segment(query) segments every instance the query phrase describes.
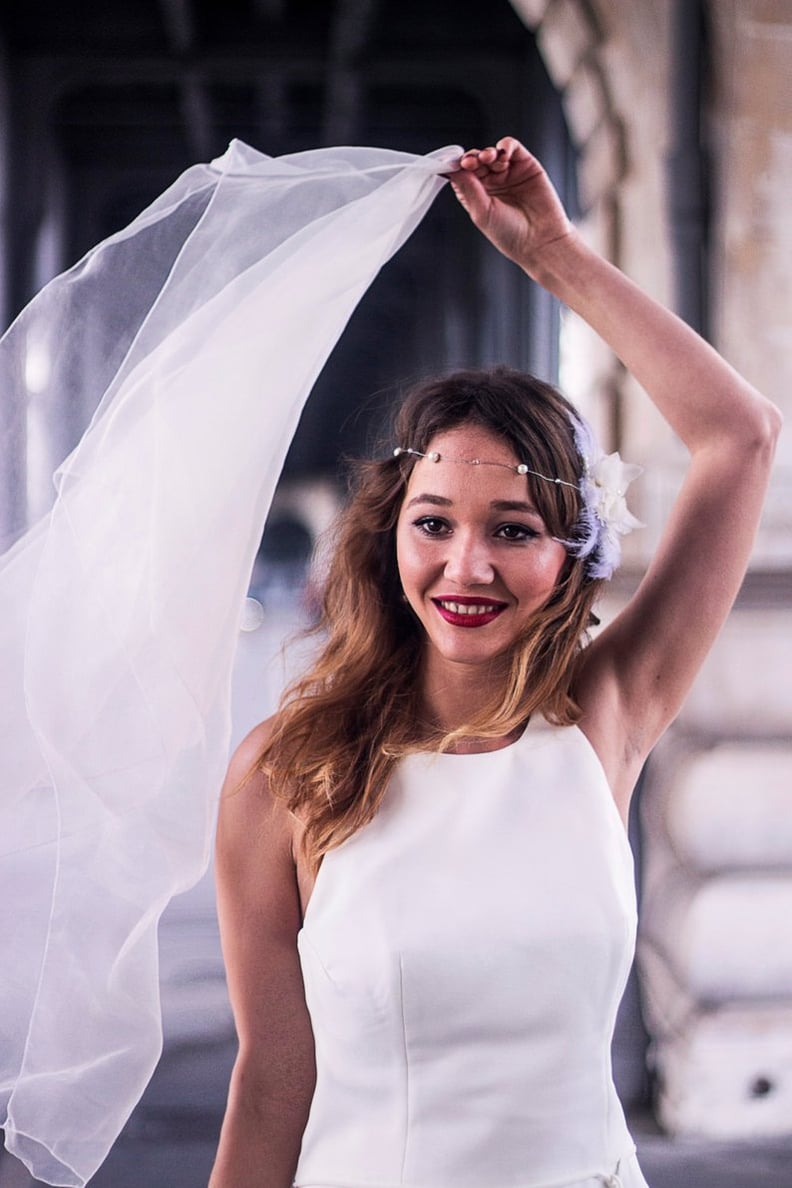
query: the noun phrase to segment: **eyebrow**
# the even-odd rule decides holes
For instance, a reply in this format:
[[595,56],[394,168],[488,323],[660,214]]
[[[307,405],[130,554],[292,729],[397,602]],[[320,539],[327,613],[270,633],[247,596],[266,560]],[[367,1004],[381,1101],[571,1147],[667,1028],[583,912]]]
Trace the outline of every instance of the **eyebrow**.
[[[523,501],[502,500],[491,502],[490,507],[494,510],[520,512],[539,515],[538,509],[531,503]],[[453,507],[453,501],[442,496],[426,493],[422,493],[412,498],[406,505],[408,509],[417,504],[426,503],[436,506],[445,507]]]

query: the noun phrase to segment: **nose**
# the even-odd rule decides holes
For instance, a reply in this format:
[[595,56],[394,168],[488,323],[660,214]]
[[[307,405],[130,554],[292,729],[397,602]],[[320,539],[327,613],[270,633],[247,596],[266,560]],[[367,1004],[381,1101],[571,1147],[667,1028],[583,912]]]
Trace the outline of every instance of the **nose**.
[[494,579],[494,570],[488,544],[480,535],[471,532],[457,531],[448,540],[448,549],[444,569],[445,578],[461,587],[470,587],[490,584]]

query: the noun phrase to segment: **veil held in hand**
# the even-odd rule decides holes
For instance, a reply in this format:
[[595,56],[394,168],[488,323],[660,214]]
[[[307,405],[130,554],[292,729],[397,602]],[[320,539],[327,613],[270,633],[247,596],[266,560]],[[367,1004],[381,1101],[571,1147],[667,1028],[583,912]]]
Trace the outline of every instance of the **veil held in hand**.
[[0,651],[4,687],[0,760],[0,893],[5,919],[0,995],[0,1099],[8,1149],[45,1182],[80,1188],[98,1168],[152,1075],[161,1047],[156,924],[170,897],[194,884],[207,864],[217,796],[228,757],[231,670],[248,578],[276,483],[305,399],[364,290],[421,219],[462,150],[452,147],[424,157],[368,148],[329,149],[272,159],[234,141],[222,159],[190,168],[125,230],[107,240],[38,294],[0,342],[3,451],[21,448],[30,393],[48,418],[76,405],[95,410],[86,433],[56,471],[53,504],[0,558]]

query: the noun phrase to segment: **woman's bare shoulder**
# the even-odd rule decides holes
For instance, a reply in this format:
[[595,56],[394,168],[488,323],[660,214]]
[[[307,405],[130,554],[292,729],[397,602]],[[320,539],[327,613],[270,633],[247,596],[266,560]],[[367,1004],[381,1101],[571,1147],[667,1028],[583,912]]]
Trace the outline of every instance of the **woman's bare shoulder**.
[[223,790],[246,782],[250,776],[264,775],[255,771],[256,765],[265,748],[272,737],[277,725],[279,715],[275,714],[256,725],[238,744],[231,756]]
[[238,745],[231,757],[221,793],[217,843],[219,855],[223,849],[231,850],[237,858],[258,842],[291,853],[295,827],[294,818],[285,804],[271,792],[267,775],[257,764],[277,726],[277,714],[255,726]]

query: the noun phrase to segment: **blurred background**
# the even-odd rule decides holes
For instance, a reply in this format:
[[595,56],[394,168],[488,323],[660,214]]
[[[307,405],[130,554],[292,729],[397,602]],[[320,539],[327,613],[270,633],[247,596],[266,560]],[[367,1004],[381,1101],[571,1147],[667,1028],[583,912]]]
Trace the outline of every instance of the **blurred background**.
[[[792,389],[792,69],[791,0],[79,0],[3,0],[0,10],[0,323],[5,326],[45,282],[130,220],[190,164],[219,155],[234,136],[273,156],[331,144],[370,144],[422,153],[452,142],[476,147],[511,132],[538,152],[586,238],[655,296],[672,306],[789,415]],[[648,765],[632,825],[643,917],[639,953],[613,1046],[615,1071],[652,1188],[792,1187],[792,551],[792,435],[787,427],[754,559],[733,615],[679,722]],[[280,646],[311,609],[311,552],[344,496],[339,459],[372,449],[398,391],[417,377],[450,367],[505,362],[559,382],[597,425],[604,445],[647,468],[630,501],[647,528],[628,538],[629,553],[604,607],[606,621],[634,590],[677,488],[685,453],[619,364],[586,329],[472,233],[456,203],[444,193],[406,246],[376,280],[320,377],[287,460],[253,574],[238,654],[234,707],[235,739],[271,710],[301,651]],[[161,935],[166,1052],[148,1092],[94,1183],[102,1188],[198,1188],[208,1179],[234,1048],[209,877],[168,909]],[[33,367],[17,391],[0,394],[0,536],[13,536],[37,519],[51,497],[51,471],[79,438],[93,410],[75,405],[54,416]],[[9,1156],[0,1156],[0,1188],[27,1188],[33,1181]]]

